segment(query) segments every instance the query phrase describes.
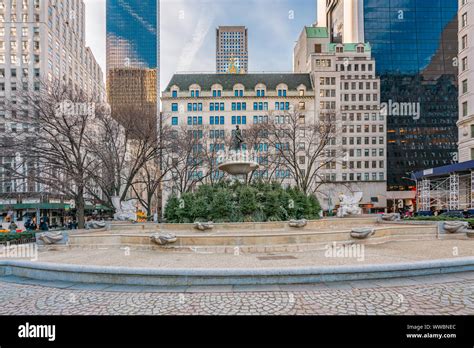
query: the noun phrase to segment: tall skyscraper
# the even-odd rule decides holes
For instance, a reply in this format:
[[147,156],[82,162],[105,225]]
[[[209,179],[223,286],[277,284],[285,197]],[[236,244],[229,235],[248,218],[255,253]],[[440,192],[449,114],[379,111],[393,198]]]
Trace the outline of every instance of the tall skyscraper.
[[106,53],[107,67],[107,96],[112,109],[112,114],[115,118],[123,106],[130,108],[134,106],[139,110],[146,108],[146,115],[152,115],[157,121],[159,113],[158,94],[159,96],[159,0],[107,0],[106,7],[107,49]]
[[461,162],[474,160],[474,93],[472,85],[474,81],[474,73],[473,68],[469,69],[470,65],[474,64],[472,60],[474,56],[474,2],[471,0],[459,0],[459,12],[458,16],[459,24],[459,54],[458,58],[459,64],[459,119],[458,123],[459,129],[459,154]]
[[242,26],[220,26],[216,31],[216,73],[248,73],[248,31],[246,27]]
[[353,40],[370,43],[381,80],[381,103],[387,113],[388,169],[388,179],[389,197],[393,202],[409,204],[414,195],[414,183],[406,179],[411,172],[449,164],[457,160],[457,144],[458,140],[456,122],[458,117],[457,0],[319,0],[318,9],[324,9],[325,15],[318,13],[318,21],[328,26],[332,41],[348,43]]
[[107,0],[106,5],[107,59],[107,71],[116,68],[126,67],[137,68],[148,68],[153,69],[157,68],[159,59],[158,55],[159,19],[158,15],[159,7],[159,0]]

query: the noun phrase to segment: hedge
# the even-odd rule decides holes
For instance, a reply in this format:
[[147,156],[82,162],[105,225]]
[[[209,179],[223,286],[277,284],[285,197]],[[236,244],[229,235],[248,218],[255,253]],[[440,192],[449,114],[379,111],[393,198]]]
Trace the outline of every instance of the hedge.
[[247,185],[237,182],[223,182],[216,185],[201,185],[195,192],[183,194],[181,197],[171,196],[165,207],[165,220],[170,223],[187,223],[212,221],[216,223],[231,222],[251,222],[284,221],[292,219],[318,219],[321,209],[317,198],[313,195],[306,195],[302,192],[293,188],[284,188],[278,183],[269,183],[257,182]]

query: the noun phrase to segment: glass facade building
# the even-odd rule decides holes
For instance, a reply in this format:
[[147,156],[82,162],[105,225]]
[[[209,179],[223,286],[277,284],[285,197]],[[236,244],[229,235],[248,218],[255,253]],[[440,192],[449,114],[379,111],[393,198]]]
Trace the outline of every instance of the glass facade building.
[[154,69],[158,67],[158,54],[159,18],[158,14],[159,6],[159,0],[106,0],[106,22],[107,44],[107,71],[112,69],[124,67]]
[[457,59],[458,45],[457,0],[363,0],[365,41],[371,44],[372,52],[377,64],[377,73],[381,79],[381,102],[386,104],[388,132],[388,190],[395,191],[413,189],[414,183],[404,178],[411,176],[410,172],[446,165],[457,161],[457,149],[458,133],[456,123],[458,119],[458,64]]

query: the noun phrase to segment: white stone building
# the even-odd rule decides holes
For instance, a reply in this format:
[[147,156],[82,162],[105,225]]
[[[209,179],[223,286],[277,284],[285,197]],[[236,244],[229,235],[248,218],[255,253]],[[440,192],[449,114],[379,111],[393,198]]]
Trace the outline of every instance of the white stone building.
[[459,65],[459,119],[458,123],[459,131],[459,162],[474,160],[474,89],[473,85],[474,81],[473,59],[474,55],[474,2],[471,0],[459,0],[459,12],[458,16],[459,24],[459,55],[458,59]]
[[364,193],[362,205],[366,211],[383,210],[386,206],[387,197],[386,192],[386,116],[380,111],[380,81],[376,74],[376,62],[371,56],[371,46],[363,43],[331,43],[327,28],[313,27],[306,27],[301,34],[294,50],[294,71],[298,73],[309,73],[314,84],[315,96],[315,118],[328,117],[336,123],[342,131],[338,133],[337,143],[342,145],[345,156],[336,162],[331,169],[326,170],[325,175],[330,178],[332,183],[324,185],[321,189],[320,201],[324,207],[331,209],[338,201],[338,195],[342,193],[360,191]]
[[[33,106],[21,104],[22,100],[16,100],[19,93],[38,92],[47,83],[53,81],[63,81],[85,92],[96,100],[105,102],[105,89],[102,71],[89,47],[85,43],[85,6],[83,0],[0,0],[0,137],[6,133],[12,135],[26,133],[33,134],[36,130],[33,125],[35,115]],[[9,180],[2,170],[0,184],[0,203],[16,205],[22,201],[31,205],[39,203],[44,192],[40,185],[29,185],[17,180]],[[6,106],[7,101],[17,105],[14,111]],[[60,200],[56,198],[51,200],[58,208]],[[4,168],[6,157],[0,157]],[[15,163],[9,164],[15,168]]]

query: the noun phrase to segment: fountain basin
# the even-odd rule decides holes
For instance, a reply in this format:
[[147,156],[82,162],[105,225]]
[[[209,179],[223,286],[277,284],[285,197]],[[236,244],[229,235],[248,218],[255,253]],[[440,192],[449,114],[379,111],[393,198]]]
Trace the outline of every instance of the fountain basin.
[[218,166],[219,170],[223,171],[231,175],[246,175],[257,169],[259,167],[258,163],[249,161],[230,161],[232,162],[227,162],[223,163]]

